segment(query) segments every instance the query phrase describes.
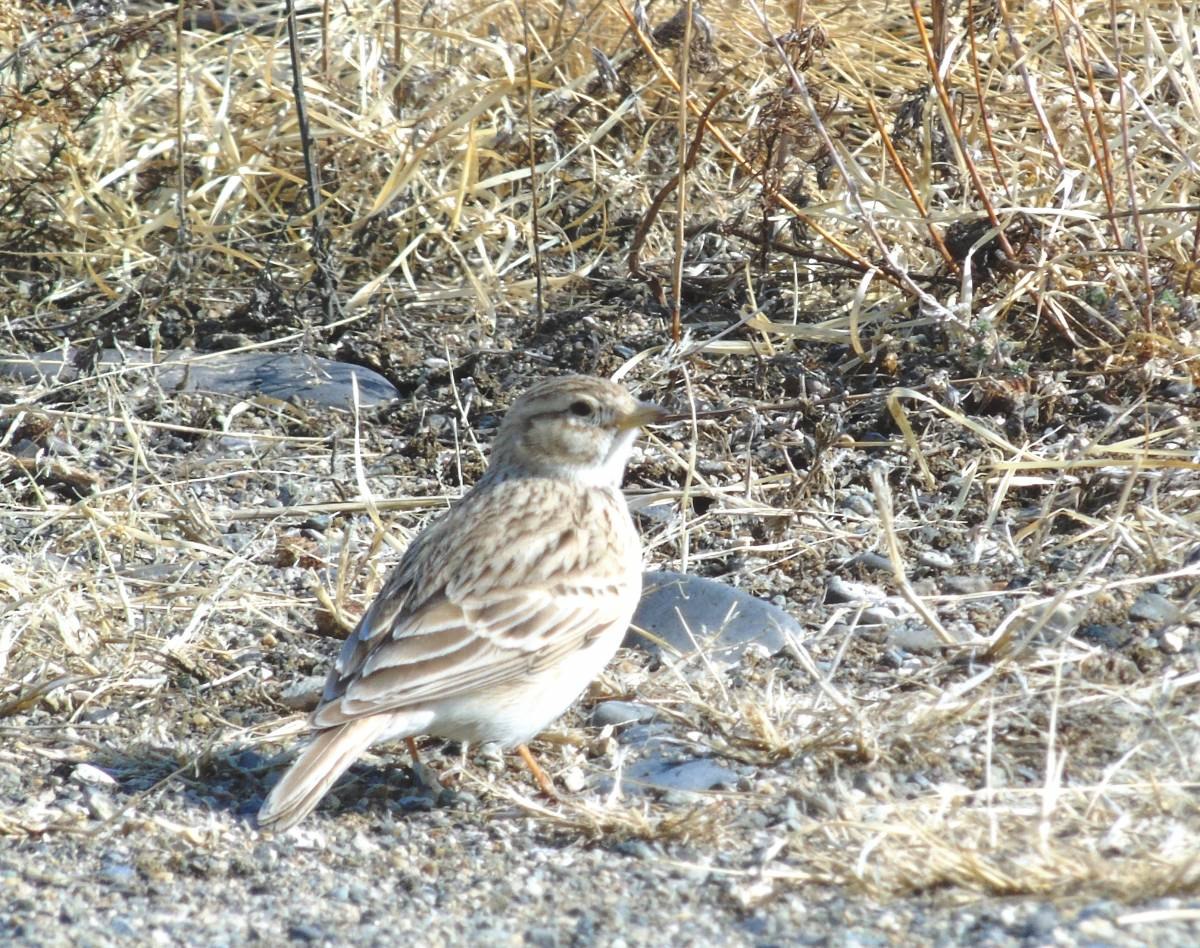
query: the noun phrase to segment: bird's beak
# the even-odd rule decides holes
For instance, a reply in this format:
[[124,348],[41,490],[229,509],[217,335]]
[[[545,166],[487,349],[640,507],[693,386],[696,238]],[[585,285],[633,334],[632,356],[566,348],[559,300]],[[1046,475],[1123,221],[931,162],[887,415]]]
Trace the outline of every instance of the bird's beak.
[[658,406],[650,403],[639,402],[633,410],[619,419],[617,425],[619,429],[624,430],[639,428],[661,422],[669,417],[670,413]]

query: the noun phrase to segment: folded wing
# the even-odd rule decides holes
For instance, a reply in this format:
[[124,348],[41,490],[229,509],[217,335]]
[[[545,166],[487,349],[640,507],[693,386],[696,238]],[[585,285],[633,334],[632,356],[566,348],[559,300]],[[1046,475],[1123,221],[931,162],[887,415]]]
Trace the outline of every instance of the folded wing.
[[510,590],[456,603],[439,596],[409,614],[401,610],[389,616],[391,629],[359,628],[328,681],[322,704],[313,714],[312,723],[317,728],[336,726],[367,715],[398,710],[495,686],[528,675],[591,643],[615,624],[629,621],[623,603],[629,601],[615,586],[575,584]]

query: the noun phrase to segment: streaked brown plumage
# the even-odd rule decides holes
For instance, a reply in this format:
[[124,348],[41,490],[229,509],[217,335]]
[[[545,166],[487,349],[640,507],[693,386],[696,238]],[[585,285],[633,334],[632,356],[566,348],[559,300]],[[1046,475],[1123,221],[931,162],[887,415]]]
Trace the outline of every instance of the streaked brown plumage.
[[537,384],[515,402],[502,423],[487,472],[463,499],[414,541],[342,649],[310,721],[318,733],[275,787],[259,811],[258,824],[280,830],[295,824],[311,811],[340,775],[373,743],[424,734],[462,741],[523,745],[566,709],[609,660],[623,637],[641,592],[641,548],[619,486],[638,427],[663,417],[659,409],[636,402],[621,385],[586,376],[568,376]]

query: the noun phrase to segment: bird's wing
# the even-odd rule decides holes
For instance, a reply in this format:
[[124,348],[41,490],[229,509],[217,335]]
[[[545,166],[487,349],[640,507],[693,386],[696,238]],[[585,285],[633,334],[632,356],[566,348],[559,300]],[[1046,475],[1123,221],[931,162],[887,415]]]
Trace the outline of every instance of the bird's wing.
[[329,727],[372,714],[406,708],[418,703],[442,699],[500,685],[545,667],[629,619],[630,592],[618,586],[578,584],[508,590],[457,603],[440,596],[408,614],[402,610],[390,617],[393,623],[388,633],[380,637],[378,630],[363,630],[375,644],[352,668],[335,668],[327,684],[325,698],[312,717],[314,727]]

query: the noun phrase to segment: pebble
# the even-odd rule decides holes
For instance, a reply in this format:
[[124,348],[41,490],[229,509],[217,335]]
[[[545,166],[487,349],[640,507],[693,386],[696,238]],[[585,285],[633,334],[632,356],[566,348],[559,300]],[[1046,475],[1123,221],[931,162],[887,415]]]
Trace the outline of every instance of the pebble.
[[1177,625],[1162,631],[1158,636],[1160,649],[1167,654],[1178,654],[1182,652],[1186,643],[1189,633],[1189,628],[1184,625]]
[[85,785],[97,785],[114,786],[118,783],[110,774],[91,764],[83,763],[75,767],[71,774],[71,779]]
[[649,722],[657,716],[657,710],[650,706],[633,702],[619,701],[606,701],[595,706],[592,710],[590,717],[591,725],[597,727],[612,726],[616,727],[627,724]]
[[637,507],[634,512],[639,516],[661,523],[672,523],[677,517],[677,506],[673,503],[658,503]]
[[987,577],[976,575],[951,575],[942,577],[941,583],[946,593],[958,595],[968,595],[983,592],[989,590],[993,584]]
[[1121,648],[1130,642],[1133,636],[1126,628],[1110,624],[1091,623],[1083,626],[1076,632],[1075,637],[1090,644],[1113,650]]
[[829,604],[852,603],[856,604],[873,603],[880,603],[887,599],[887,594],[881,587],[869,584],[842,579],[838,576],[832,576],[826,584],[824,603]]
[[1166,597],[1151,591],[1145,591],[1138,598],[1131,607],[1129,611],[1129,618],[1155,624],[1164,624],[1181,621],[1182,614],[1180,609]]
[[421,794],[417,795],[409,795],[401,797],[395,801],[396,805],[404,812],[408,813],[423,812],[427,812],[433,809],[436,801],[434,795]]
[[445,809],[456,809],[468,811],[477,810],[480,805],[479,797],[469,791],[444,788],[437,794],[437,807]]
[[889,558],[877,552],[867,551],[855,555],[847,561],[847,566],[856,566],[868,570],[891,573],[892,568]]
[[316,706],[323,691],[326,675],[315,675],[301,679],[283,689],[279,696],[280,703],[294,710],[310,710]]
[[88,788],[85,794],[85,800],[89,813],[97,820],[106,821],[112,818],[117,812],[115,804],[108,795],[95,788]]
[[858,625],[863,626],[874,626],[887,627],[900,620],[896,612],[886,606],[881,605],[863,609],[860,615]]
[[98,875],[103,882],[120,887],[127,887],[133,884],[137,878],[137,873],[133,866],[125,863],[108,863],[101,868]]
[[954,559],[949,555],[940,551],[932,550],[925,550],[918,553],[916,557],[918,564],[931,568],[942,570],[951,568],[954,564]]
[[583,791],[586,787],[587,783],[586,778],[581,768],[577,767],[570,767],[560,775],[560,780],[565,789],[570,793],[577,794]]
[[848,511],[864,518],[869,518],[874,516],[874,506],[870,498],[866,495],[857,493],[853,493],[844,498],[841,505]]
[[661,720],[655,719],[646,723],[629,725],[622,733],[620,739],[620,745],[624,747],[638,747],[650,744],[674,733],[673,729],[670,724]]

